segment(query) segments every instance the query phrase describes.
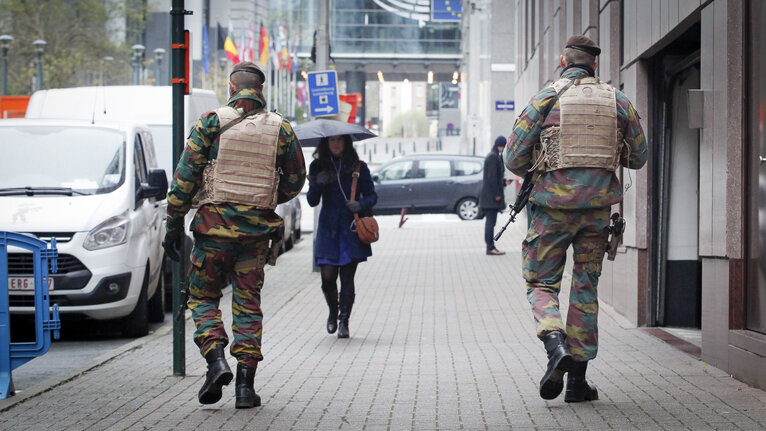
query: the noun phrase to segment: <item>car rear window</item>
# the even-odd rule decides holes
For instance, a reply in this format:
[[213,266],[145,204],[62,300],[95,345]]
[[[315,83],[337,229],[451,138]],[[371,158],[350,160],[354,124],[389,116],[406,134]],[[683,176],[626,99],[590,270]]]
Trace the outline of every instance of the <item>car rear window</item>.
[[451,176],[451,168],[449,160],[420,160],[418,168],[418,178],[425,178],[429,179],[436,178],[442,178]]
[[481,172],[482,168],[481,163],[466,161],[455,161],[455,176],[464,176],[473,175]]

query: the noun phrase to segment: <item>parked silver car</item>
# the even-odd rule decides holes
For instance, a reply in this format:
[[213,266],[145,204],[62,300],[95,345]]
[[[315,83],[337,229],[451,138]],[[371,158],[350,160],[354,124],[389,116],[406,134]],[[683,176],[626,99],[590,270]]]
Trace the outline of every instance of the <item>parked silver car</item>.
[[373,210],[376,214],[397,214],[405,207],[409,213],[456,213],[462,220],[473,220],[482,216],[478,206],[483,177],[483,157],[458,155],[432,154],[401,156],[384,164],[372,175],[378,200]]
[[285,231],[282,244],[282,251],[290,250],[301,237],[301,219],[302,213],[301,208],[300,199],[297,197],[287,202],[281,203],[276,207],[275,212],[285,221]]

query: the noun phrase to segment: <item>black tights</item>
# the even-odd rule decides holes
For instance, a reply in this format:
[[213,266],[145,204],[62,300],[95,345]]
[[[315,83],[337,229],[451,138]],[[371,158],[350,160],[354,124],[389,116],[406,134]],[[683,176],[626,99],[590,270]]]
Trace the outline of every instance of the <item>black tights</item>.
[[325,291],[337,291],[337,287],[336,280],[340,274],[341,294],[342,295],[346,294],[352,297],[355,293],[355,288],[354,281],[355,273],[357,268],[358,262],[353,262],[343,266],[321,265],[321,273],[322,289]]

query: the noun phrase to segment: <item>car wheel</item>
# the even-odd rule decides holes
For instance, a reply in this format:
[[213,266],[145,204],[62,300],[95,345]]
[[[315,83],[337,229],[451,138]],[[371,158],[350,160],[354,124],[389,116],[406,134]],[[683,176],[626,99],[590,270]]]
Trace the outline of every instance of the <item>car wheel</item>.
[[456,207],[456,212],[460,219],[465,220],[474,220],[478,218],[479,212],[478,201],[474,198],[463,198],[465,199],[460,200]]
[[122,328],[121,332],[124,337],[133,338],[144,336],[148,333],[148,303],[147,298],[148,276],[148,268],[145,272],[144,280],[138,300],[134,309],[130,314],[122,319]]
[[165,292],[164,273],[161,273],[158,279],[157,286],[154,293],[148,302],[148,321],[154,323],[160,323],[164,321],[165,315],[164,301],[165,297],[164,290]]

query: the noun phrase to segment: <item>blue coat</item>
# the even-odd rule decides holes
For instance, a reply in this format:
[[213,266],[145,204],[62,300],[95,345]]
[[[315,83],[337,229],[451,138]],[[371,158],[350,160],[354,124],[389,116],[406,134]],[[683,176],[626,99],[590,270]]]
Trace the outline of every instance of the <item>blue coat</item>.
[[[316,240],[315,257],[338,261],[340,246],[340,241],[344,241],[350,257],[356,261],[362,261],[373,254],[370,245],[361,243],[358,238],[357,233],[351,230],[351,224],[354,219],[353,214],[346,207],[344,197],[336,180],[323,186],[316,183],[316,175],[323,170],[330,171],[335,179],[336,173],[332,165],[326,166],[320,166],[319,160],[314,160],[309,166],[309,189],[307,195],[307,200],[310,206],[315,207],[322,201],[317,230],[315,236]],[[377,202],[377,195],[374,190],[374,186],[369,169],[366,163],[362,162],[357,186],[356,197],[362,208],[360,216],[370,211]],[[353,166],[342,165],[340,176],[340,184],[346,196],[350,198]]]

